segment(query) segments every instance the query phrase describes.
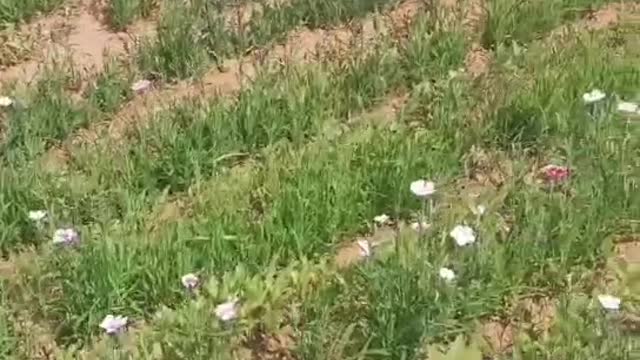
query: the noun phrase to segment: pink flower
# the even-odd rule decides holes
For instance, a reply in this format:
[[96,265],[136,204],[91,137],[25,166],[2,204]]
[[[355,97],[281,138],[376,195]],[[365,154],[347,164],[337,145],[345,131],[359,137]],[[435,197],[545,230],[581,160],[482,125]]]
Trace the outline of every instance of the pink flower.
[[564,182],[570,178],[571,172],[568,167],[560,166],[551,164],[544,167],[542,171],[547,181],[552,184],[558,184]]
[[53,243],[57,245],[74,245],[79,243],[80,239],[78,232],[72,228],[62,228],[55,231],[53,237]]

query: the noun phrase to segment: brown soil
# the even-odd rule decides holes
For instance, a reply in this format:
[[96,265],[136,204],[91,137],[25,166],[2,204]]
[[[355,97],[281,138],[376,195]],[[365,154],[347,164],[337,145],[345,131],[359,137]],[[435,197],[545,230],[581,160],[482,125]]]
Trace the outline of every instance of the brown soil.
[[353,240],[351,240],[340,247],[333,260],[338,269],[344,269],[352,266],[365,260],[367,258],[363,256],[359,241],[364,241],[368,242],[372,251],[375,251],[376,248],[394,242],[397,237],[397,230],[390,226],[385,226],[378,228],[371,234],[357,237]]
[[293,352],[295,348],[294,331],[290,326],[285,326],[276,333],[272,334],[266,334],[260,333],[256,334],[251,338],[246,341],[246,352],[239,356],[240,359],[265,360],[295,360],[296,358]]
[[13,317],[12,322],[16,336],[19,340],[16,352],[24,356],[29,359],[38,360],[42,360],[57,359],[60,351],[53,336],[54,332],[51,328],[33,321],[30,314],[24,311],[20,311],[17,315]]
[[18,81],[22,84],[29,84],[35,79],[44,67],[49,66],[57,61],[67,61],[76,68],[87,73],[93,73],[98,72],[104,67],[105,55],[118,56],[126,53],[140,36],[148,36],[154,33],[154,26],[152,22],[142,21],[134,24],[125,32],[114,33],[109,30],[96,15],[96,11],[88,4],[88,0],[77,0],[64,10],[45,17],[28,26],[21,30],[27,33],[35,32],[37,38],[36,42],[40,50],[33,53],[28,61],[17,63],[0,71],[0,83],[7,83]]
[[476,78],[489,72],[491,64],[492,58],[492,53],[488,50],[476,43],[471,47],[470,51],[466,54],[465,59],[465,65],[466,71],[473,77],[471,78]]
[[492,319],[480,324],[479,331],[489,348],[488,350],[494,355],[503,355],[511,352],[519,333],[525,333],[543,338],[547,338],[556,318],[557,306],[556,302],[552,299],[544,297],[529,297],[518,300],[514,303],[511,310],[506,319]]
[[319,29],[314,30],[304,29],[298,30],[289,35],[284,43],[265,50],[258,50],[249,56],[240,59],[227,61],[220,67],[226,70],[222,73],[218,67],[209,71],[200,79],[195,82],[183,82],[170,87],[149,92],[136,98],[122,108],[109,123],[98,124],[73,136],[72,143],[76,145],[87,145],[100,138],[99,134],[106,130],[108,138],[117,142],[127,136],[132,130],[143,127],[153,114],[168,108],[177,103],[196,98],[203,100],[223,96],[232,96],[245,86],[249,86],[259,67],[268,69],[280,67],[284,64],[306,64],[328,59],[334,61],[338,49],[349,49],[351,54],[358,49],[367,49],[377,37],[383,33],[387,33],[404,24],[416,15],[421,4],[418,0],[410,0],[402,3],[395,9],[386,14],[382,22],[377,28],[373,17],[366,19],[356,27],[352,25],[329,30]]
[[187,202],[180,198],[164,202],[157,208],[151,216],[148,228],[149,232],[153,232],[165,225],[171,223],[175,223],[189,216],[192,211]]
[[474,182],[490,187],[499,188],[512,179],[514,175],[513,164],[506,154],[495,151],[486,151],[474,145],[465,157],[465,170],[469,179]]
[[543,42],[559,49],[563,46],[561,42],[574,39],[576,32],[593,31],[603,30],[608,28],[612,28],[624,23],[640,22],[640,4],[628,3],[616,3],[609,4],[600,9],[594,11],[590,13],[584,18],[574,23],[563,25],[551,31]]
[[636,263],[640,263],[640,235],[636,235],[634,236],[630,236],[631,241],[621,242],[615,245],[615,252],[616,256],[624,261],[629,264]]
[[509,321],[505,322],[493,320],[480,325],[480,332],[482,336],[489,348],[488,350],[493,354],[504,354],[510,352],[513,347],[516,334],[517,331],[515,325]]
[[463,24],[465,25],[467,33],[473,37],[473,38],[478,39],[484,30],[485,26],[485,22],[487,18],[487,5],[485,0],[470,0],[465,4]]
[[68,33],[68,28],[65,23],[66,18],[64,10],[47,17],[38,19],[33,22],[16,29],[8,29],[0,32],[0,43],[2,43],[0,50],[0,74],[10,67],[18,64],[29,59],[34,56],[34,52],[47,42],[47,40],[54,42],[64,36]]

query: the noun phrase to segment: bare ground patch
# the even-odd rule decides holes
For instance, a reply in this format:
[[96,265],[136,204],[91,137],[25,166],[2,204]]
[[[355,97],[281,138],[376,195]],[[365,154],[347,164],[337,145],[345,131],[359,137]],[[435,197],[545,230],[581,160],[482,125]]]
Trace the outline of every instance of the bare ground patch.
[[541,296],[537,297],[526,297],[515,301],[505,317],[486,320],[479,325],[477,330],[483,338],[487,352],[493,356],[506,355],[511,353],[519,335],[523,333],[536,338],[547,338],[557,316],[557,302],[553,299]]
[[63,10],[43,18],[30,25],[26,26],[24,30],[26,34],[36,32],[34,43],[40,49],[26,57],[27,61],[13,61],[12,65],[0,70],[0,83],[18,82],[22,84],[29,84],[35,80],[43,68],[60,61],[68,62],[81,71],[87,73],[93,73],[101,71],[105,64],[105,55],[119,56],[127,53],[140,36],[147,36],[153,34],[155,27],[152,21],[141,21],[133,25],[125,32],[111,32],[96,15],[88,0],[76,0]]
[[8,28],[0,33],[0,42],[2,46],[0,49],[0,80],[7,69],[35,57],[40,53],[47,49],[40,48],[48,42],[55,43],[67,34],[70,29],[65,23],[69,15],[67,11],[62,10],[45,17],[38,19],[31,23],[22,26],[18,28]]
[[465,67],[468,73],[474,78],[479,77],[489,72],[492,60],[492,53],[481,45],[481,35],[485,30],[487,18],[487,3],[483,0],[469,0],[465,5],[463,13],[463,24],[469,39],[472,45],[469,51],[465,57]]
[[615,27],[625,23],[636,22],[640,21],[640,5],[632,3],[613,3],[596,10],[588,12],[585,17],[573,23],[565,24],[549,32],[549,35],[542,40],[542,44],[553,49],[568,45],[572,41],[576,38],[575,33],[602,30]]

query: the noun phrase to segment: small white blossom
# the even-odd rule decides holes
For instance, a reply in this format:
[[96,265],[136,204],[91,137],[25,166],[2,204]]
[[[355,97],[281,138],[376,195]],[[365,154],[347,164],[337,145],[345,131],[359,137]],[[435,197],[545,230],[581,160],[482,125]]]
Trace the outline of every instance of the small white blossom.
[[598,89],[593,89],[592,91],[587,93],[583,94],[583,101],[587,104],[589,104],[597,102],[605,98],[606,94],[600,90]]
[[474,243],[476,240],[475,234],[472,228],[468,226],[464,225],[456,225],[450,233],[450,235],[455,241],[458,246],[465,246]]
[[472,208],[472,213],[473,211],[474,215],[481,216],[485,214],[487,209],[485,205],[478,205]]
[[79,242],[79,235],[75,229],[69,228],[64,229],[59,229],[54,232],[53,239],[53,244],[67,245],[71,245],[75,244]]
[[418,231],[425,230],[431,227],[431,224],[430,224],[425,221],[421,221],[419,222],[414,222],[410,224],[410,226],[413,230]]
[[418,180],[411,183],[410,186],[411,191],[418,197],[427,197],[434,194],[436,191],[434,182],[423,180]]
[[181,277],[181,281],[184,287],[188,290],[192,290],[196,288],[199,284],[199,278],[194,274],[192,272]]
[[116,334],[122,331],[126,328],[128,322],[128,318],[121,316],[107,315],[100,324],[99,327],[105,330],[106,334],[112,335]]
[[363,257],[370,257],[372,252],[370,243],[366,240],[357,240],[357,245],[360,250],[360,255]]
[[630,113],[634,113],[638,112],[639,108],[639,105],[635,103],[627,102],[619,102],[617,105],[617,110],[621,112]]
[[619,310],[621,304],[621,300],[620,298],[609,295],[598,295],[598,299],[602,307],[607,310]]
[[28,215],[29,219],[35,222],[39,222],[44,220],[47,216],[47,212],[44,210],[37,210],[33,211],[29,211]]
[[0,107],[7,107],[12,106],[14,102],[12,98],[5,96],[0,96]]
[[238,314],[238,299],[234,298],[224,303],[218,305],[215,309],[215,313],[218,318],[222,321],[229,321],[237,318]]
[[390,219],[390,217],[389,216],[385,214],[380,214],[382,215],[375,216],[373,220],[377,223],[377,224],[382,225],[386,224]]
[[449,268],[443,267],[439,269],[439,277],[444,280],[449,282],[455,280],[456,276],[455,272]]
[[137,81],[131,85],[131,90],[137,93],[142,93],[148,90],[151,86],[151,81],[144,79],[142,80]]

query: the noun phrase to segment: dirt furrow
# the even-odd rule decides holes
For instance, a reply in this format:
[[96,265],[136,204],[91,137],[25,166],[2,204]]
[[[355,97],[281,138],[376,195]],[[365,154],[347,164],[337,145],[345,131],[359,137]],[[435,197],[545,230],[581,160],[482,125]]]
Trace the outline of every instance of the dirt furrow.
[[26,61],[13,61],[11,65],[0,69],[0,85],[15,82],[27,85],[33,82],[45,67],[59,61],[69,62],[75,68],[87,73],[93,73],[101,71],[105,64],[105,54],[116,56],[126,54],[140,36],[151,36],[155,30],[155,24],[150,21],[140,21],[132,25],[125,32],[111,32],[99,18],[104,9],[97,9],[89,4],[89,0],[76,0],[64,9],[39,20],[21,30],[22,38],[35,31],[34,42],[39,49],[30,55]]
[[596,31],[614,27],[622,23],[640,23],[640,4],[628,3],[622,2],[609,4],[599,9],[590,12],[583,18],[575,22],[563,25],[551,31],[541,42],[545,46],[551,46],[555,48],[559,48],[565,46],[566,42],[576,38],[575,33],[589,31]]
[[191,82],[182,82],[173,86],[149,92],[136,98],[124,106],[109,122],[96,124],[88,129],[83,129],[71,137],[71,145],[88,145],[96,142],[97,138],[106,138],[113,141],[121,141],[132,129],[143,127],[154,113],[167,109],[176,104],[191,99],[199,99],[203,101],[216,97],[232,95],[251,83],[259,69],[267,69],[288,64],[302,64],[315,62],[327,55],[344,50],[353,50],[354,46],[363,49],[370,45],[378,36],[391,31],[415,16],[423,3],[418,0],[409,0],[401,3],[396,8],[381,16],[372,16],[359,23],[328,30],[320,29],[313,30],[301,29],[290,34],[284,42],[269,49],[257,50],[245,57],[227,61],[221,66],[209,70],[201,79]]

